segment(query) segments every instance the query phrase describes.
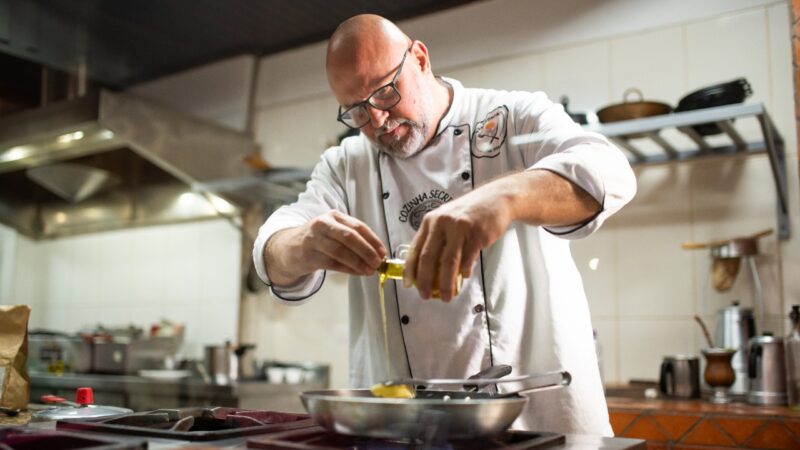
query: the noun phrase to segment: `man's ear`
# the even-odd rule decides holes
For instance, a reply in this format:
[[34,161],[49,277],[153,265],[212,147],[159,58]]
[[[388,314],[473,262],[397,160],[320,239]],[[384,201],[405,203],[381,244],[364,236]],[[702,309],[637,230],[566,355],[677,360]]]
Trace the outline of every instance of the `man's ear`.
[[412,42],[411,52],[415,63],[420,69],[423,74],[431,70],[431,66],[430,62],[429,55],[427,48],[423,42],[416,40]]

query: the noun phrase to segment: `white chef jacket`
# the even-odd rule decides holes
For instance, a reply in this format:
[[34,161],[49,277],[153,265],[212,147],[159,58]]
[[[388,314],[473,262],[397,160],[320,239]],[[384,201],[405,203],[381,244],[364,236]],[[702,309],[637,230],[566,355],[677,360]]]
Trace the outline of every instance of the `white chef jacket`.
[[[602,205],[601,211],[587,223],[571,227],[544,228],[514,222],[497,242],[482,251],[470,278],[465,280],[460,294],[450,303],[421,300],[416,289],[391,281],[386,286],[390,372],[386,369],[377,276],[351,276],[349,281],[350,341],[350,376],[352,387],[367,387],[376,382],[395,377],[446,378],[465,377],[491,365],[510,364],[517,375],[563,369],[572,373],[573,383],[567,388],[534,393],[515,425],[519,428],[601,435],[612,435],[598,368],[588,305],[579,273],[571,257],[568,240],[589,235],[635,195],[635,178],[626,157],[601,135],[586,132],[543,93],[512,92],[464,88],[457,80],[442,78],[452,88],[452,102],[427,148],[407,159],[394,158],[376,149],[364,135],[351,137],[324,152],[305,190],[293,204],[279,208],[261,227],[254,248],[254,260],[259,276],[270,285],[262,255],[266,241],[278,230],[301,225],[332,208],[365,222],[393,253],[400,244],[410,243],[425,213],[502,174],[518,170],[544,169],[557,173],[584,189]],[[326,273],[320,270],[291,287],[270,287],[276,300],[296,306],[308,301],[321,287]],[[528,144],[511,145],[512,136],[536,133],[537,139]],[[514,384],[497,384],[500,392],[522,387]]]

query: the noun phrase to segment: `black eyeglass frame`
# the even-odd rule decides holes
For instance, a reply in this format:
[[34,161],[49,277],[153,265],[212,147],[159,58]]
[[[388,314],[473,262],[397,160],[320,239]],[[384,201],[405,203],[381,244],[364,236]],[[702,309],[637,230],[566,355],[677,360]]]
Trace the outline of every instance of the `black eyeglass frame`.
[[[397,87],[397,81],[401,73],[406,57],[413,47],[413,43],[404,53],[403,57],[394,76],[390,82],[379,87],[373,91],[367,99],[351,106],[342,112],[342,106],[339,105],[337,120],[352,129],[359,129],[364,127],[370,122],[369,113],[366,107],[372,107],[379,110],[386,111],[394,107],[403,99]],[[391,87],[397,97],[396,101],[389,106],[382,107],[374,104],[370,101],[374,96],[387,87]],[[359,126],[350,125],[343,118],[344,115],[358,108],[365,110],[367,120]]]

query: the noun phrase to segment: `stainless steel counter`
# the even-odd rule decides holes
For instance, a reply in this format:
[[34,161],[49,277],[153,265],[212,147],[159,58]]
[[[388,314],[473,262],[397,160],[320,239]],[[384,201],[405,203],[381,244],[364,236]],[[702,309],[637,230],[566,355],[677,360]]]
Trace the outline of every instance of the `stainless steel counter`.
[[42,394],[54,394],[73,400],[76,388],[85,386],[92,387],[96,404],[126,407],[136,411],[193,406],[224,406],[254,409],[264,409],[289,412],[305,412],[298,397],[302,391],[327,388],[327,381],[307,382],[298,384],[270,383],[262,380],[244,381],[226,385],[210,384],[198,379],[165,380],[131,376],[84,374],[66,374],[62,376],[39,374],[31,374],[31,401],[36,403]]

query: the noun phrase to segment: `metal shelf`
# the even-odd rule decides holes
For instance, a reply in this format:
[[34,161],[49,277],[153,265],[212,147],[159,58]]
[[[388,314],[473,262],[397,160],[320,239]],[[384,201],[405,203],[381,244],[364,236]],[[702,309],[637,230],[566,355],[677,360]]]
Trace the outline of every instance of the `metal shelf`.
[[[777,194],[777,211],[778,237],[782,240],[788,239],[790,235],[785,154],[784,142],[774,125],[762,102],[730,105],[605,124],[587,125],[584,129],[602,134],[613,141],[627,152],[632,165],[668,163],[675,161],[685,161],[714,155],[768,154]],[[714,146],[702,136],[695,132],[692,126],[708,123],[716,123],[730,139],[731,145]],[[736,118],[755,118],[760,125],[761,140],[747,142],[736,129],[734,122]],[[660,133],[669,129],[677,129],[689,137],[696,147],[688,150],[679,149]],[[662,153],[648,154],[636,145],[648,140],[655,143]],[[519,136],[512,140],[512,144],[521,144],[542,139],[537,133],[529,135]]]

